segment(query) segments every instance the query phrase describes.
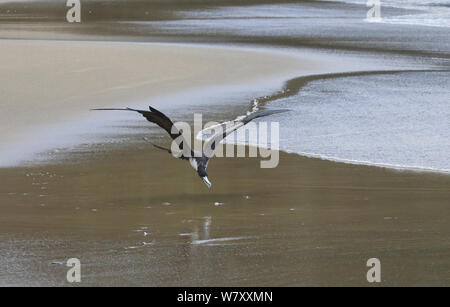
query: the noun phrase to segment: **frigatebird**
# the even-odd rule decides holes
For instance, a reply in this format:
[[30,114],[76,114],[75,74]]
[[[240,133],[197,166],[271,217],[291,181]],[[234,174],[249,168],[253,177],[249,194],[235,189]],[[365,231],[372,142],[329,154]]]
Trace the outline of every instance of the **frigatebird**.
[[207,186],[210,189],[212,185],[208,178],[208,175],[206,171],[210,159],[216,147],[216,144],[223,140],[228,135],[239,128],[245,125],[254,119],[274,114],[289,111],[287,110],[267,110],[251,114],[243,118],[232,121],[232,125],[228,125],[228,129],[223,129],[224,125],[231,122],[221,124],[221,129],[210,137],[206,142],[204,149],[202,152],[195,151],[190,148],[187,141],[183,138],[182,130],[177,128],[171,120],[164,114],[153,107],[149,106],[149,111],[130,108],[101,108],[93,109],[91,110],[112,111],[130,111],[139,113],[149,121],[156,124],[167,132],[176,143],[180,152],[175,153],[171,150],[152,143],[152,145],[159,149],[164,150],[180,159],[188,160],[193,168],[196,170],[199,176]]

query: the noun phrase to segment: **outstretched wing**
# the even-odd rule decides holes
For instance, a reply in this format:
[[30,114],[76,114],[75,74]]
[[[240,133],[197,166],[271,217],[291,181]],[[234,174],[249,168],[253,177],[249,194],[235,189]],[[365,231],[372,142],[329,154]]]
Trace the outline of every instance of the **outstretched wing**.
[[156,124],[167,132],[173,140],[177,140],[178,146],[182,152],[190,152],[193,157],[193,153],[188,144],[189,144],[184,138],[181,133],[167,116],[153,107],[149,106],[149,111],[130,108],[101,108],[93,109],[91,110],[112,111],[131,111],[140,113],[143,116],[149,121]]
[[275,114],[282,113],[290,111],[289,109],[277,109],[273,110],[265,110],[260,112],[254,113],[248,116],[241,120],[244,124],[244,125],[257,118],[263,117]]
[[[157,145],[153,143],[151,143],[153,146],[164,151],[166,151],[171,154],[173,154],[172,150],[161,146]],[[181,159],[188,160],[189,158],[182,155],[178,157]]]
[[210,150],[209,155],[211,156],[216,147],[217,144],[221,141],[227,136],[238,129],[242,127],[251,121],[257,118],[268,116],[274,114],[290,111],[289,110],[281,109],[279,110],[267,110],[260,112],[252,114],[240,120],[235,121],[230,126],[230,122],[226,122],[220,125],[222,129],[217,129],[218,132],[209,139],[205,145],[205,148]]

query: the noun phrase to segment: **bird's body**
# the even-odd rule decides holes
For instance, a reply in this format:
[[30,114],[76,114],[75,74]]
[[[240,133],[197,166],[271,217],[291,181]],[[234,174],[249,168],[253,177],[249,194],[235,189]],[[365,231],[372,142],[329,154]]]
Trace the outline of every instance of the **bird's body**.
[[[183,138],[182,131],[178,130],[172,121],[165,115],[161,112],[150,106],[148,111],[129,108],[112,108],[92,109],[95,110],[107,110],[130,111],[137,112],[144,116],[149,121],[158,125],[166,131],[176,143],[180,151],[176,157],[184,160],[188,160],[190,164],[198,174],[205,184],[210,188],[212,185],[209,180],[206,171],[210,159],[218,143],[231,133],[256,118],[287,111],[288,110],[268,110],[252,114],[241,120],[235,121],[233,125],[227,129],[222,129],[207,140],[205,147],[208,152],[200,152],[192,150],[189,146],[187,141]],[[173,154],[172,150],[155,144],[153,146]]]
[[198,169],[198,164],[197,159],[193,158],[189,158],[189,161],[192,167],[196,170]]

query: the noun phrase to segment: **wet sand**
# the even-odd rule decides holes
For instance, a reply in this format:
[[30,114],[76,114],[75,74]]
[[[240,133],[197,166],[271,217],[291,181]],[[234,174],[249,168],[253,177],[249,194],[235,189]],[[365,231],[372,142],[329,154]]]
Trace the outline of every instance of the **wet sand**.
[[[449,222],[450,177],[446,174],[405,171],[339,163],[281,153],[279,166],[274,169],[260,169],[259,159],[218,158],[211,161],[208,172],[214,188],[208,190],[188,164],[177,160],[142,141],[143,135],[132,133],[118,144],[100,144],[74,148],[43,165],[0,168],[0,286],[77,286],[66,281],[66,260],[75,257],[81,260],[82,286],[370,286],[366,279],[368,258],[380,258],[382,286],[450,286],[450,229]],[[133,22],[192,18],[178,13],[192,8],[175,2],[144,16],[147,5],[122,1],[121,7],[108,6],[108,11],[90,7],[93,11],[80,26],[64,22],[66,8],[30,7],[13,15],[1,13],[1,38],[43,39],[48,41],[0,40],[0,82],[0,151],[10,150],[12,140],[23,142],[25,136],[41,141],[38,127],[79,119],[90,107],[134,105],[172,93],[213,86],[254,85],[253,89],[260,89],[263,79],[285,80],[303,75],[369,69],[344,63],[342,54],[337,54],[338,61],[327,62],[318,54],[320,65],[305,58],[301,61],[272,53],[213,48],[102,42],[84,42],[90,40],[225,43],[241,43],[261,46],[329,48],[332,54],[339,50],[430,57],[432,63],[449,58],[443,47],[432,40],[433,49],[428,46],[430,38],[446,43],[447,30],[408,31],[351,23],[343,28],[319,14],[320,20],[326,20],[325,28],[309,17],[288,20],[304,20],[305,24],[295,23],[279,26],[243,27],[244,33],[233,33],[227,28],[202,27],[202,32],[185,24],[139,25],[110,22],[120,20]],[[242,101],[232,105],[205,107],[211,120],[232,118],[248,109],[249,103]],[[412,67],[394,59],[391,69]],[[357,9],[356,16],[366,17],[366,6]],[[167,136],[157,133],[150,136],[163,143]],[[210,9],[211,5],[199,5],[199,10]],[[419,38],[428,44],[414,46]],[[305,33],[289,33],[294,29],[303,29]],[[149,125],[145,121],[136,119],[136,124]],[[330,10],[331,17],[343,15]],[[296,90],[302,87],[301,83],[292,85]],[[76,40],[55,42],[50,39]],[[237,22],[227,18],[226,24]],[[220,5],[229,1],[216,1]]]
[[366,261],[370,258],[380,258],[382,265],[382,285],[449,285],[450,247],[448,237],[450,231],[448,206],[450,178],[440,174],[405,172],[373,167],[337,163],[282,153],[279,166],[274,169],[259,169],[259,159],[217,158],[212,160],[208,171],[214,186],[210,192],[187,164],[153,148],[148,143],[133,147],[80,154],[81,160],[75,155],[69,163],[44,167],[1,169],[0,204],[0,255],[2,271],[1,285],[70,285],[65,280],[67,258],[78,257],[82,264],[82,285],[146,286],[233,286],[366,285]]

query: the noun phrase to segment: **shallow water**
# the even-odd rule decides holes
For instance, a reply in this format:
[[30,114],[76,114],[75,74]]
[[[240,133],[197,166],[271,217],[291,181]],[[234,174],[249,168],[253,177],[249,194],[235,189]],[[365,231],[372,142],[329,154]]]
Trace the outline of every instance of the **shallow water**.
[[313,80],[303,87],[297,95],[269,102],[269,107],[290,109],[293,111],[277,116],[283,134],[280,141],[280,148],[287,151],[340,161],[396,167],[424,169],[449,172],[450,168],[448,156],[450,149],[449,133],[450,103],[450,72],[407,72],[403,73],[359,75]]
[[[384,0],[380,2],[380,7],[381,19],[377,22],[392,24],[399,24],[417,26],[450,27],[450,3],[446,0],[428,0],[424,1],[418,0]],[[397,16],[391,16],[384,18],[382,12],[384,8],[392,8],[390,7],[415,10],[415,12],[411,14],[400,14]],[[362,6],[366,6],[367,0],[335,0],[337,1],[352,4],[357,4]]]

